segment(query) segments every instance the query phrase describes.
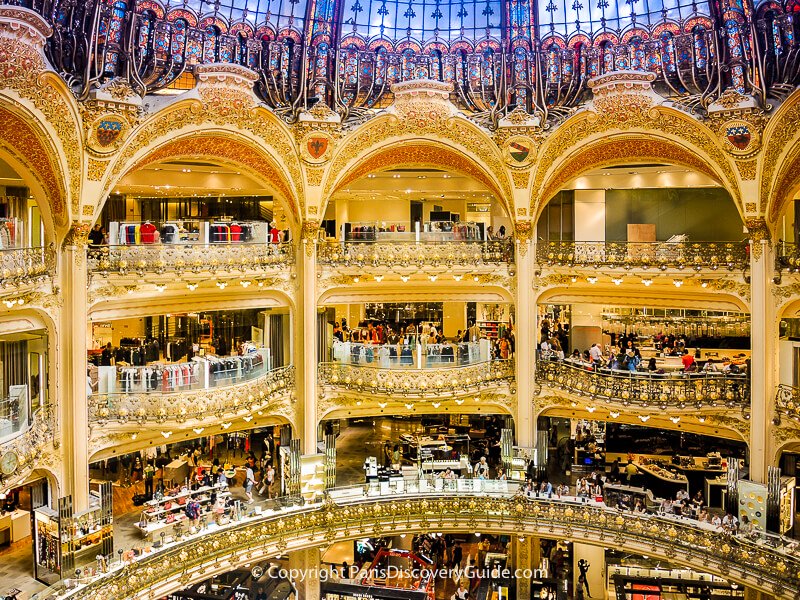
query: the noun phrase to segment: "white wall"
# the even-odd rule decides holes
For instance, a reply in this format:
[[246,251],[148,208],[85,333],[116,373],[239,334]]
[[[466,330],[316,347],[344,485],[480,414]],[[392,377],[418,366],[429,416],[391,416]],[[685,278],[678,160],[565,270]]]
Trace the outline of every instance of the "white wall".
[[574,195],[574,225],[575,241],[605,241],[605,190],[575,190]]

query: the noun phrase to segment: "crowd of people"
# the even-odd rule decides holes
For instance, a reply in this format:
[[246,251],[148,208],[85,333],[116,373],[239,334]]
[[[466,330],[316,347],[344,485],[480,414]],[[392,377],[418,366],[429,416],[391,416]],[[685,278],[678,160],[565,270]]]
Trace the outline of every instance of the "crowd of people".
[[[665,371],[654,355],[645,360],[641,353],[638,336],[634,331],[622,335],[610,334],[611,342],[605,352],[601,344],[594,343],[582,352],[576,348],[569,354],[569,325],[556,322],[553,327],[546,318],[542,323],[539,349],[539,357],[546,360],[564,361],[580,367],[594,370],[605,369],[652,375],[664,375]],[[680,371],[684,373],[694,373],[736,375],[745,374],[748,368],[747,361],[743,353],[732,358],[724,358],[718,362],[711,358],[701,361],[699,347],[690,352],[685,337],[659,333],[651,339],[655,351],[665,357],[680,357],[681,363]]]

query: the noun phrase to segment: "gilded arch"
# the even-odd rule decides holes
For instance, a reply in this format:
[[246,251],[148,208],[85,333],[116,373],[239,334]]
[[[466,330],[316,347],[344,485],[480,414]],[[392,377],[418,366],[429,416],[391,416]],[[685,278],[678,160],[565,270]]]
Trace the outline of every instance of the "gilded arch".
[[[774,225],[789,198],[779,195],[789,193],[792,186],[789,167],[793,165],[797,168],[798,150],[800,143],[800,95],[793,94],[779,108],[769,121],[763,135],[764,143],[761,155],[759,193],[759,206],[761,214],[766,216],[768,224]],[[782,177],[790,179],[780,184]]]
[[[407,149],[412,146],[429,149],[426,155],[428,160],[438,152],[449,152],[448,156],[459,155],[462,173],[468,163],[472,171],[481,171],[483,178],[492,181],[490,189],[495,190],[510,218],[515,219],[512,185],[501,154],[494,141],[485,132],[462,116],[448,116],[433,112],[428,119],[414,119],[393,114],[387,114],[368,122],[341,141],[326,170],[322,185],[323,192],[321,212],[333,193],[351,173],[363,163],[384,150],[394,149],[403,145]],[[410,160],[403,160],[403,164],[410,164]],[[435,164],[441,164],[438,158]]]
[[767,221],[770,226],[774,227],[785,210],[787,205],[795,196],[800,189],[800,140],[796,140],[792,145],[777,171],[774,183],[767,195],[769,210],[767,216]]
[[33,120],[25,119],[6,107],[0,107],[0,148],[4,157],[9,163],[31,187],[39,203],[46,220],[50,234],[54,234],[55,225],[64,225],[67,221],[68,210],[67,205],[66,180],[55,157],[55,150],[46,142],[47,137],[36,131],[32,125]]
[[[181,100],[164,109],[133,131],[128,141],[100,179],[104,181],[100,204],[121,178],[135,168],[152,161],[145,161],[146,157],[172,143],[185,142],[182,146],[172,147],[186,155],[197,156],[201,143],[206,146],[208,159],[220,158],[251,170],[265,168],[275,179],[269,182],[281,192],[294,221],[298,222],[304,203],[302,177],[298,155],[288,128],[266,109],[249,105],[241,98],[211,98],[201,100],[194,98]],[[259,172],[256,179],[264,182],[265,174]],[[244,157],[236,155],[237,150],[245,153]]]
[[639,105],[623,96],[618,98],[620,105],[618,111],[598,113],[587,111],[576,114],[559,127],[540,149],[540,157],[531,188],[530,214],[537,216],[543,207],[565,182],[578,175],[599,167],[633,161],[652,160],[681,164],[701,171],[721,183],[730,193],[740,213],[744,214],[737,177],[730,160],[720,147],[715,134],[708,128],[678,110],[662,106],[654,107]]

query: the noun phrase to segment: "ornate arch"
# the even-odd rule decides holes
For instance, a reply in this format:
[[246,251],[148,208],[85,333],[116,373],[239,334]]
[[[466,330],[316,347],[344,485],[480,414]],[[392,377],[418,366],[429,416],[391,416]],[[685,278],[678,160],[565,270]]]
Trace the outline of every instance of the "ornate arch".
[[[96,179],[104,182],[97,211],[113,187],[127,173],[153,161],[168,158],[204,155],[208,160],[220,160],[248,170],[258,181],[266,182],[277,191],[286,203],[294,222],[299,222],[304,200],[299,158],[289,130],[277,117],[264,108],[255,106],[251,90],[246,93],[234,88],[217,88],[201,84],[190,93],[196,97],[180,100],[164,109],[134,130],[114,161],[97,172]],[[153,160],[147,156],[159,156]]]
[[385,161],[394,158],[404,164],[413,164],[409,159],[410,152],[424,163],[442,166],[442,158],[451,161],[451,167],[472,177],[480,177],[497,195],[511,219],[515,218],[512,186],[500,152],[496,144],[485,132],[462,116],[450,114],[451,105],[446,106],[433,101],[427,103],[424,98],[410,102],[400,110],[369,121],[340,143],[327,168],[323,181],[323,202],[327,203],[333,192],[341,186],[345,180],[352,181],[351,175],[355,170],[364,175],[363,164],[369,162],[372,170],[397,166]]
[[32,190],[34,196],[37,200],[45,220],[47,232],[53,237],[55,226],[66,224],[68,217],[67,196],[66,192],[67,182],[56,157],[56,150],[48,143],[49,137],[34,126],[35,120],[23,118],[7,106],[0,106],[0,156],[10,164]]
[[769,121],[763,135],[764,145],[761,153],[759,195],[759,208],[770,226],[774,226],[790,199],[788,195],[798,183],[797,170],[800,165],[800,94],[794,92],[778,109],[775,114]]
[[531,214],[537,216],[543,207],[565,182],[587,171],[605,166],[635,162],[658,161],[690,167],[710,176],[729,191],[740,213],[745,214],[741,196],[731,161],[720,147],[716,136],[710,129],[677,110],[661,106],[651,107],[650,99],[632,94],[630,98],[621,95],[612,99],[618,103],[613,111],[604,105],[601,113],[587,111],[579,113],[567,120],[540,149],[540,157],[531,188]]

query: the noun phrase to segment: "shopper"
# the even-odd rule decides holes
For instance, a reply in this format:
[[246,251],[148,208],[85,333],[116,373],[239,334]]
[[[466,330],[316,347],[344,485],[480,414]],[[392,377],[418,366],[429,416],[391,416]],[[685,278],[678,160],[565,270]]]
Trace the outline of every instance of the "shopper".
[[246,471],[245,475],[244,488],[248,504],[253,502],[252,490],[255,483],[255,478],[253,469],[250,464],[246,464],[245,467]]
[[154,491],[154,480],[156,469],[152,462],[148,462],[144,469],[144,478],[145,494],[148,500],[152,498]]
[[266,490],[267,498],[272,498],[273,496],[275,477],[275,470],[270,462],[268,464],[263,475],[262,484],[259,490],[259,494],[263,495]]
[[480,460],[477,463],[474,468],[474,476],[479,479],[487,479],[489,475],[489,466],[485,456],[481,456]]
[[456,542],[453,548],[452,553],[452,568],[460,568],[463,557],[463,550],[459,542]]

